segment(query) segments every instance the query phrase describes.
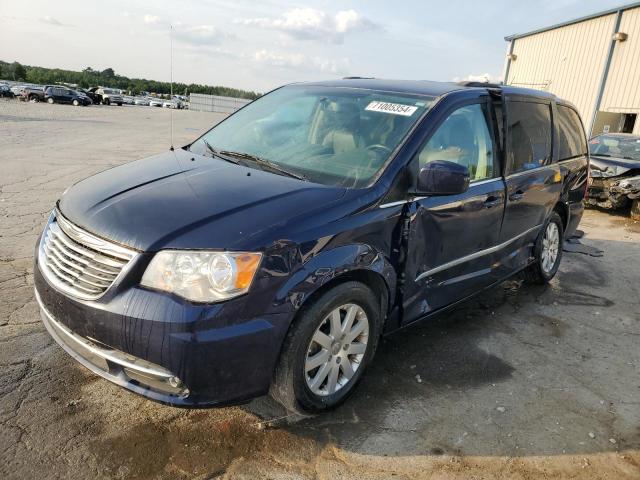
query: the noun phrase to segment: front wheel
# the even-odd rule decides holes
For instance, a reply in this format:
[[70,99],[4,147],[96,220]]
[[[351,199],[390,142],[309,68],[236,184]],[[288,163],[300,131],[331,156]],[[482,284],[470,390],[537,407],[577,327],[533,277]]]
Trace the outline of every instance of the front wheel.
[[300,312],[285,341],[270,392],[271,396],[290,411],[318,412],[336,407],[344,401],[359,381],[364,371],[374,356],[380,333],[381,317],[380,304],[370,289],[360,282],[345,282],[328,291]]
[[80,104],[78,100],[76,99],[74,99],[72,103],[75,106],[79,106]]
[[55,102],[53,98],[51,97],[50,96],[47,100],[47,103],[52,104],[56,103]]
[[103,102],[105,105],[110,105],[110,101],[107,97],[107,99],[104,99]]
[[539,235],[533,249],[534,262],[524,270],[525,279],[528,283],[539,284],[547,284],[556,274],[560,264],[562,256],[563,238],[563,221],[555,210],[550,216]]

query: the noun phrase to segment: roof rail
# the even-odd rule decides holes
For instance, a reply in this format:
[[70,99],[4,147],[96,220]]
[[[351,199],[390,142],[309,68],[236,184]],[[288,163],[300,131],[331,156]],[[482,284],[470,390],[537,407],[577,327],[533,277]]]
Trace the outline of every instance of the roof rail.
[[346,76],[348,77],[343,77],[344,80],[359,79],[374,79],[375,77],[356,76]]
[[492,88],[501,88],[505,85],[501,84],[491,83],[487,82],[469,81],[460,81],[462,82],[458,82],[458,85],[465,87],[471,87]]

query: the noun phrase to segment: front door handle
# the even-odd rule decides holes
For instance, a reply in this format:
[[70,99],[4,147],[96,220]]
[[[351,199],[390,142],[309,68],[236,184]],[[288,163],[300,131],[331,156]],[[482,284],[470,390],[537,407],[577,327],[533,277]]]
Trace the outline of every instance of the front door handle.
[[521,190],[519,190],[508,196],[510,197],[508,197],[510,201],[517,201],[521,200],[524,196],[524,192]]
[[483,204],[484,207],[489,209],[490,208],[494,207],[501,204],[502,203],[502,199],[503,198],[492,195],[491,195],[486,198],[486,199]]

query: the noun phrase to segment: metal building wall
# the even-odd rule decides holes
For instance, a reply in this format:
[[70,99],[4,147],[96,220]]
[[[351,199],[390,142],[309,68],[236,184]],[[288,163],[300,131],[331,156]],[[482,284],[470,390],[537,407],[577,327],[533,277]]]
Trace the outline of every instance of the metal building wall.
[[600,108],[603,111],[623,113],[636,113],[638,116],[633,133],[640,134],[640,7],[629,10],[625,10],[622,15],[619,31],[628,34],[627,40],[620,42],[616,42]]
[[514,42],[512,53],[516,55],[516,59],[510,62],[508,76],[505,83],[509,84],[548,91],[575,104],[579,111],[587,128],[591,123],[599,86],[605,64],[616,17],[615,13],[512,40]]
[[252,100],[229,97],[218,96],[202,94],[190,94],[190,110],[211,112],[224,113],[233,113],[245,105],[251,102]]

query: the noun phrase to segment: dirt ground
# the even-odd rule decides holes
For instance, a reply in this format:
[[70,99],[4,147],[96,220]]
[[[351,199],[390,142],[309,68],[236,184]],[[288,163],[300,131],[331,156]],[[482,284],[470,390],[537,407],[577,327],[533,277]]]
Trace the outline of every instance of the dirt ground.
[[[55,201],[67,186],[95,172],[166,149],[169,145],[169,111],[146,107],[73,107],[0,101],[0,479],[69,478],[381,479],[495,479],[565,478],[640,479],[640,226],[621,216],[588,210],[581,227],[586,232],[582,243],[604,250],[601,258],[566,252],[559,274],[550,286],[531,288],[516,280],[505,283],[445,315],[387,338],[355,394],[337,411],[309,418],[288,417],[266,398],[241,407],[189,411],[158,405],[102,380],[76,363],[50,339],[39,319],[33,293],[32,260],[35,241]],[[175,111],[175,144],[183,144],[220,118],[215,114]]]

